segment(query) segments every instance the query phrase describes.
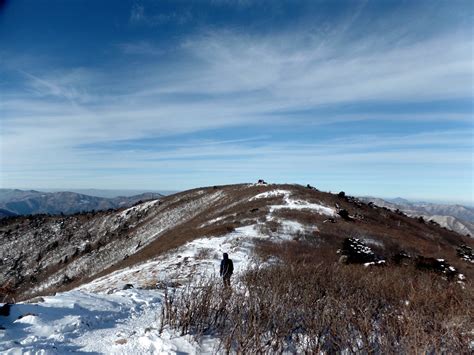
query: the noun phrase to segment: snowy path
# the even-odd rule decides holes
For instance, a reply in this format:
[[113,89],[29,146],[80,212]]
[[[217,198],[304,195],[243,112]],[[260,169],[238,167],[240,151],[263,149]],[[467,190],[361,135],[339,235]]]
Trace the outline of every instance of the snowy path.
[[[284,204],[271,206],[267,220],[275,220],[281,224],[281,230],[275,235],[265,235],[261,233],[258,223],[237,228],[225,236],[196,239],[162,256],[142,264],[120,270],[81,286],[75,290],[44,298],[44,302],[34,303],[22,303],[13,305],[9,317],[0,317],[0,354],[7,354],[164,354],[197,354],[216,353],[217,339],[207,338],[203,344],[196,344],[187,336],[179,336],[166,329],[159,335],[159,317],[161,312],[163,292],[156,288],[157,283],[181,285],[218,275],[219,263],[223,252],[228,252],[234,262],[235,272],[238,275],[256,262],[252,254],[255,239],[291,240],[298,232],[307,231],[308,227],[296,221],[278,219],[273,214],[274,210],[282,209],[311,210],[320,214],[334,216],[335,210],[322,205],[291,199],[289,190],[276,190],[257,195],[253,198],[266,198],[282,195]],[[123,289],[126,284],[133,284],[133,289]],[[214,219],[212,223],[218,223],[220,219]]]
[[[252,226],[240,227],[223,237],[197,239],[166,255],[143,264],[121,270],[82,286],[75,290],[44,298],[44,302],[30,304],[24,303],[13,305],[10,317],[0,317],[0,327],[7,328],[0,331],[0,354],[54,354],[77,353],[102,354],[198,354],[215,353],[217,339],[208,339],[202,344],[196,344],[187,336],[181,337],[165,329],[160,336],[159,331],[159,319],[163,297],[162,291],[156,289],[146,290],[146,286],[152,286],[161,280],[186,282],[217,274],[222,252],[229,252],[234,262],[237,274],[246,269],[252,262],[251,252],[254,238],[264,237]],[[136,288],[122,290],[127,283],[133,284]]]
[[163,294],[156,290],[139,290],[131,289],[116,292],[112,294],[95,294],[78,291],[72,291],[45,298],[44,302],[33,304],[17,304],[12,307],[10,317],[0,317],[0,326],[7,328],[0,331],[0,354],[54,354],[77,353],[100,354],[133,354],[212,353],[213,340],[203,345],[195,344],[186,337],[179,337],[165,330],[160,336],[158,332],[159,324],[158,318],[160,313]]

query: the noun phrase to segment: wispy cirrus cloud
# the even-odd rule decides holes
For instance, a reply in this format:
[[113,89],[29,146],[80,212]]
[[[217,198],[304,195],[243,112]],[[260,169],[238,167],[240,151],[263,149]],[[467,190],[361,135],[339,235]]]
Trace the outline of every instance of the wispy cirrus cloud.
[[[19,76],[3,97],[1,125],[2,186],[25,185],[30,175],[43,179],[49,174],[59,179],[64,174],[79,187],[87,187],[87,181],[97,181],[97,188],[113,173],[151,184],[155,175],[163,188],[177,188],[237,181],[258,175],[277,180],[284,175],[287,181],[326,175],[329,187],[330,176],[341,182],[349,175],[365,175],[366,179],[394,181],[390,176],[402,175],[407,179],[424,179],[429,182],[462,180],[463,189],[473,189],[467,181],[472,175],[472,102],[473,95],[472,36],[458,27],[430,34],[412,35],[419,24],[401,21],[402,16],[394,16],[370,26],[366,14],[368,5],[364,2],[329,27],[308,22],[276,30],[258,31],[236,26],[204,26],[176,35],[164,44],[156,34],[114,39],[103,50],[112,56],[104,62],[87,66],[71,65],[48,67],[46,60],[35,68],[34,61],[16,61],[11,56],[6,72]],[[131,7],[128,27],[153,31],[162,24],[179,23],[178,17],[188,15],[172,10],[148,11],[146,4],[136,3]],[[189,180],[188,174],[203,173],[206,178]],[[165,185],[171,175],[176,186]],[[118,188],[125,180],[115,179]]]
[[162,55],[166,53],[166,51],[154,45],[147,41],[141,40],[137,42],[121,43],[117,44],[117,47],[126,54],[141,55],[151,55],[155,56],[158,55]]
[[[303,170],[309,182],[317,181],[319,188],[331,189],[334,176],[341,182],[340,188],[352,186],[368,193],[384,194],[385,187],[396,179],[400,192],[406,185],[417,186],[421,189],[406,197],[422,197],[421,190],[432,193],[438,189],[440,181],[448,180],[461,184],[448,191],[438,191],[438,198],[449,198],[450,194],[462,189],[469,177],[469,165],[471,157],[469,132],[454,131],[426,133],[405,136],[395,135],[387,137],[376,135],[356,136],[344,139],[331,139],[317,143],[273,142],[268,138],[260,138],[255,140],[210,142],[186,141],[160,145],[158,140],[152,149],[132,145],[127,148],[121,148],[102,146],[83,149],[63,150],[56,146],[54,152],[43,143],[37,153],[27,150],[28,144],[18,144],[21,154],[29,159],[19,161],[7,161],[8,174],[20,173],[17,183],[26,182],[28,173],[50,178],[65,171],[68,181],[78,186],[87,186],[88,174],[92,173],[98,177],[98,186],[119,187],[124,176],[141,181],[144,188],[151,188],[158,182],[165,187],[185,187],[188,177],[183,171],[196,175],[197,184],[205,185],[232,182],[245,176],[264,176],[272,181],[285,182],[289,174],[296,178]],[[49,161],[47,166],[41,165],[31,168],[38,159]],[[146,173],[151,171],[156,180],[150,179]],[[377,183],[368,188],[367,181]],[[25,136],[25,141],[17,143],[28,143],[29,137]],[[114,173],[121,178],[113,180]]]
[[137,25],[143,25],[153,27],[173,23],[180,25],[183,25],[191,20],[192,16],[190,10],[178,12],[173,11],[169,11],[165,13],[158,13],[149,11],[145,9],[145,5],[141,3],[136,3],[132,5],[129,22],[132,24]]
[[373,47],[371,38],[365,38],[353,43],[340,42],[335,44],[330,38],[294,38],[294,34],[265,38],[255,37],[233,33],[207,33],[202,36],[185,42],[184,47],[201,63],[183,75],[190,79],[181,78],[177,83],[176,91],[193,91],[197,86],[210,93],[251,92],[265,90],[272,94],[276,100],[294,101],[295,106],[364,100],[397,100],[412,99],[417,100],[456,97],[468,97],[472,95],[472,54],[473,42],[471,37],[454,35],[401,45],[395,43],[390,47],[386,44]]

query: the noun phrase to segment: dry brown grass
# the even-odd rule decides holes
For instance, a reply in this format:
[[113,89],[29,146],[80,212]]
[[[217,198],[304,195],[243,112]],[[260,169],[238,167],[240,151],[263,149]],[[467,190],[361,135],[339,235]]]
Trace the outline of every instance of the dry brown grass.
[[[380,252],[389,253],[396,249],[431,257],[447,259],[453,266],[459,269],[470,279],[474,279],[474,265],[462,261],[456,254],[456,249],[461,243],[474,247],[474,241],[428,223],[421,223],[414,219],[380,208],[375,208],[327,193],[308,189],[301,186],[289,185],[250,186],[244,184],[213,187],[201,189],[206,194],[221,190],[224,197],[208,206],[195,216],[167,230],[153,241],[126,258],[117,260],[100,272],[92,273],[90,269],[84,269],[70,282],[63,285],[57,285],[40,292],[31,292],[33,288],[55,274],[67,268],[70,263],[88,255],[83,253],[72,253],[69,246],[85,239],[91,239],[92,252],[105,253],[108,243],[118,240],[135,239],[138,245],[141,237],[140,230],[153,220],[157,220],[175,208],[180,209],[185,202],[194,201],[204,194],[196,194],[196,190],[187,191],[161,199],[162,203],[140,217],[136,216],[116,230],[106,234],[94,234],[92,239],[87,230],[103,217],[113,212],[104,212],[81,214],[66,217],[56,216],[47,216],[21,217],[0,221],[0,240],[22,240],[29,237],[29,231],[34,231],[36,235],[45,235],[44,230],[48,231],[48,225],[64,222],[65,228],[62,235],[58,235],[59,244],[50,250],[50,244],[38,244],[36,252],[25,254],[22,263],[26,263],[33,267],[38,264],[37,255],[42,256],[38,260],[54,253],[61,256],[62,262],[36,269],[33,279],[23,277],[30,268],[18,269],[17,275],[13,275],[15,280],[14,296],[19,300],[38,295],[50,294],[54,292],[68,290],[120,269],[138,264],[169,252],[197,238],[221,236],[228,233],[241,226],[259,223],[270,232],[278,234],[278,225],[267,219],[269,206],[284,203],[281,196],[268,199],[251,199],[258,194],[276,189],[290,190],[293,198],[315,203],[321,203],[330,207],[337,205],[360,217],[355,221],[347,221],[337,218],[337,223],[323,223],[327,216],[320,215],[311,211],[282,209],[274,211],[273,216],[299,222],[311,228],[318,227],[319,233],[304,233],[294,236],[302,240],[318,240],[320,244],[339,246],[344,238],[355,234],[379,241],[382,245]],[[14,261],[19,258],[18,251],[13,251],[8,266],[3,265],[3,270],[13,270]],[[207,224],[211,219],[226,217],[213,224]]]
[[220,280],[211,279],[194,286],[168,291],[162,313],[162,326],[170,326],[185,334],[193,334],[198,340],[202,335],[211,334],[218,336],[220,340],[220,351],[244,353],[318,352],[331,353],[345,351],[353,353],[467,353],[473,337],[474,303],[472,284],[461,285],[448,282],[436,274],[421,272],[412,267],[390,267],[367,269],[362,266],[334,264],[334,250],[294,242],[281,244],[262,244],[256,249],[263,259],[278,256],[283,262],[266,268],[257,268],[246,271],[232,290],[223,289]]
[[213,250],[209,248],[202,248],[198,250],[194,256],[196,260],[200,260],[210,258],[213,253]]
[[14,291],[14,287],[13,282],[9,281],[4,284],[0,286],[0,303],[15,303]]

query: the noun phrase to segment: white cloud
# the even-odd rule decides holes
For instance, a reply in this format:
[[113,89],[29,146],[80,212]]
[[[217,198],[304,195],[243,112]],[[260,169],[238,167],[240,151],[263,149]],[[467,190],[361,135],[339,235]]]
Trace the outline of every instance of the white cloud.
[[176,84],[167,90],[179,92],[194,91],[196,87],[212,94],[216,94],[264,90],[279,106],[296,107],[362,100],[417,100],[460,97],[472,96],[472,54],[473,42],[470,37],[462,38],[456,36],[433,39],[408,45],[372,47],[370,38],[353,43],[331,43],[331,38],[294,38],[292,34],[266,37],[260,37],[228,33],[210,33],[186,42],[184,47],[202,62],[201,66],[190,68]]
[[[157,138],[207,130],[269,124],[287,125],[310,125],[363,120],[470,121],[473,115],[451,112],[387,114],[317,114],[304,116],[292,115],[284,112],[358,102],[399,102],[464,98],[472,98],[472,38],[454,34],[422,41],[376,45],[370,37],[351,42],[340,36],[347,29],[327,35],[310,35],[291,33],[260,36],[226,31],[208,31],[184,40],[175,54],[183,60],[167,62],[146,61],[140,69],[134,66],[104,72],[75,68],[51,72],[23,71],[27,83],[23,89],[8,94],[2,102],[2,109],[7,115],[2,119],[1,144],[2,186],[20,185],[36,179],[47,181],[47,177],[67,178],[70,183],[86,187],[86,181],[102,181],[101,173],[96,171],[125,169],[133,180],[151,182],[155,177],[182,172],[218,172],[224,183],[234,173],[235,178],[266,173],[276,177],[299,171],[311,175],[323,171],[339,177],[368,168],[378,179],[391,173],[419,176],[436,173],[449,180],[453,175],[442,167],[452,166],[458,176],[472,166],[472,132],[434,132],[417,135],[391,135],[382,140],[375,136],[344,137],[311,145],[301,144],[291,137],[285,143],[266,141],[256,146],[251,142],[230,142],[219,144],[218,150],[213,144],[179,145],[171,149],[153,152],[138,150],[78,149],[79,146],[150,137]],[[147,42],[120,44],[121,53],[139,55],[160,54],[162,49]],[[148,21],[143,8],[137,5],[132,12],[131,21]],[[182,187],[186,184],[185,177],[175,177],[171,180]],[[385,172],[374,171],[375,164],[382,166]],[[151,177],[144,177],[139,174],[148,169]],[[409,173],[400,167],[415,167]],[[425,172],[420,171],[417,166],[425,166]]]
[[144,25],[152,27],[163,25],[169,23],[174,23],[180,25],[182,25],[188,22],[193,18],[189,10],[182,11],[178,13],[173,11],[166,13],[155,13],[147,9],[146,11],[144,5],[137,3],[132,5],[129,22],[135,24]]
[[147,41],[141,40],[137,42],[126,42],[118,44],[117,47],[122,50],[125,54],[144,55],[154,55],[152,56],[162,55],[166,53],[166,51],[155,46]]

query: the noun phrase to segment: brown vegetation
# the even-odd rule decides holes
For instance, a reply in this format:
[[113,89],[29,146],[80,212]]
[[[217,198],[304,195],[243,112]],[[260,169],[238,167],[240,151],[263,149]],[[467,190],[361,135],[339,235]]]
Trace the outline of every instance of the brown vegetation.
[[[20,300],[36,296],[70,289],[119,269],[138,264],[164,254],[197,238],[221,236],[241,226],[255,224],[272,235],[279,232],[278,219],[296,221],[308,227],[308,231],[294,237],[303,240],[312,240],[322,245],[339,246],[344,238],[351,236],[376,241],[380,247],[373,247],[375,253],[384,253],[403,250],[413,255],[420,254],[428,257],[443,258],[470,278],[474,279],[474,265],[463,260],[457,255],[456,249],[461,243],[474,248],[474,240],[444,229],[434,224],[422,223],[401,214],[360,202],[349,196],[340,196],[296,185],[256,185],[240,184],[191,190],[161,199],[161,203],[157,204],[145,211],[140,210],[129,212],[123,220],[117,217],[120,211],[107,211],[79,214],[67,217],[46,215],[18,217],[0,221],[0,284],[13,279],[15,297]],[[291,198],[347,210],[354,220],[346,221],[338,217],[328,223],[328,216],[319,214],[311,210],[293,210],[283,208],[273,211],[272,219],[268,218],[270,206],[284,204],[282,196],[268,198],[252,199],[256,195],[276,189],[290,190]],[[159,224],[174,214],[182,214],[173,224],[156,234],[154,239],[143,241],[142,237],[147,229],[160,230]],[[217,192],[220,196],[207,204],[198,203],[199,199]],[[40,291],[33,291],[43,284],[53,285]],[[70,282],[62,284],[64,274],[69,277]],[[187,204],[193,205],[192,212],[186,213]],[[59,281],[53,284],[47,280],[53,278]]]
[[335,250],[328,247],[318,247],[305,243],[290,242],[277,244],[261,242],[256,249],[261,260],[278,257],[281,262],[265,267],[251,269],[244,273],[231,289],[223,289],[220,280],[211,279],[196,286],[168,290],[162,316],[162,327],[169,326],[176,329],[182,334],[192,334],[198,341],[203,335],[212,334],[220,338],[220,351],[246,353],[290,352],[307,353],[323,352],[332,353],[341,351],[371,353],[465,353],[470,351],[470,344],[473,340],[474,300],[471,282],[463,285],[447,281],[437,274],[417,270],[411,266],[390,266],[379,268],[365,268],[359,265],[342,265],[335,262]]

